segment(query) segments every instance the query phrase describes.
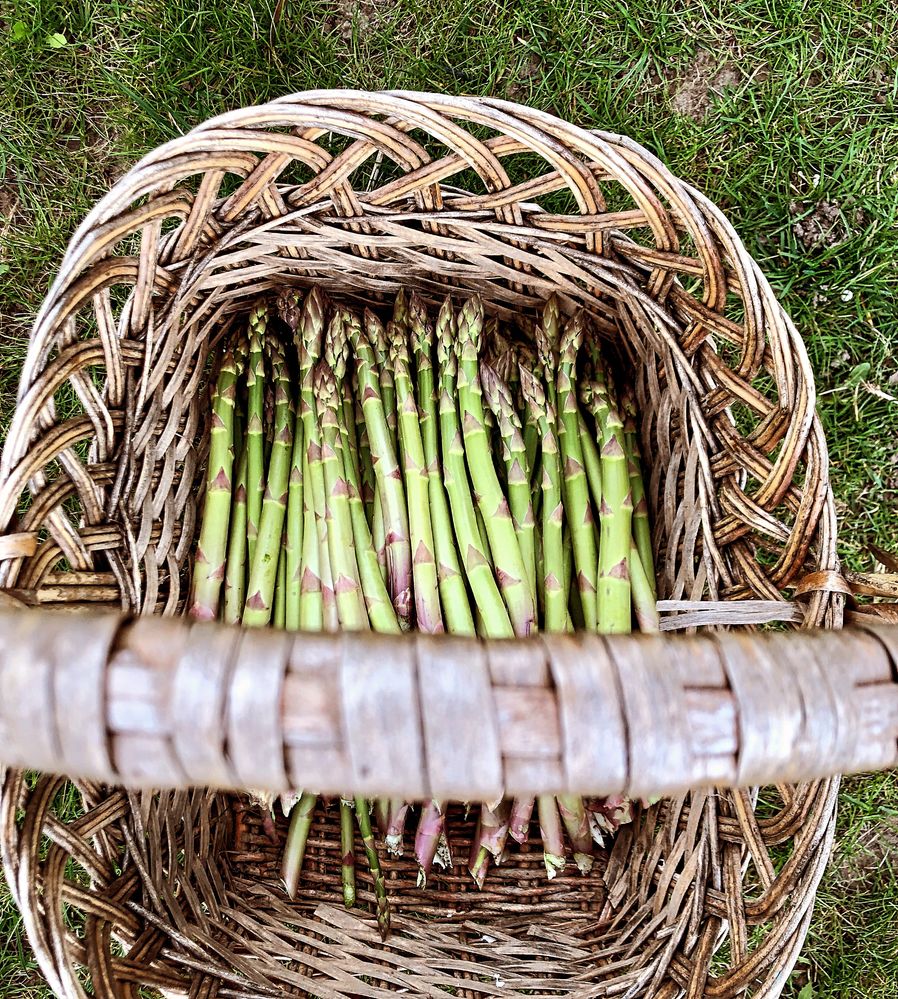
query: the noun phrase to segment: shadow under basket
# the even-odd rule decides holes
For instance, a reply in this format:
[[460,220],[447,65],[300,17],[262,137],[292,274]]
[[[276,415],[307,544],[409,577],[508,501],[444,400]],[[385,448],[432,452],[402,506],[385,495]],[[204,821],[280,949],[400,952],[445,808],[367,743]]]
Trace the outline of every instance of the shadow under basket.
[[[631,370],[638,398],[664,624],[840,627],[843,597],[824,586],[792,600],[796,584],[836,572],[836,528],[823,433],[814,412],[814,385],[802,341],[724,215],[639,146],[622,136],[591,132],[529,108],[486,99],[332,91],[306,93],[221,116],[153,152],[117,183],[76,232],[34,328],[0,471],[0,592],[25,604],[173,615],[183,613],[204,468],[208,407],[206,373],[257,297],[285,284],[320,284],[335,298],[376,307],[411,285],[431,301],[478,292],[494,316],[534,315],[554,290],[567,313],[581,306]],[[362,865],[358,910],[341,908],[336,813],[317,812],[299,899],[289,902],[277,877],[277,851],[244,797],[204,791],[147,793],[7,771],[2,796],[3,865],[42,971],[57,994],[126,997],[154,994],[212,997],[434,995],[775,997],[780,994],[803,941],[832,840],[837,780],[748,791],[696,791],[640,811],[587,878],[573,868],[548,882],[534,841],[493,871],[479,893],[461,864],[418,890],[412,860],[386,862],[395,923],[387,944],[379,940]]]

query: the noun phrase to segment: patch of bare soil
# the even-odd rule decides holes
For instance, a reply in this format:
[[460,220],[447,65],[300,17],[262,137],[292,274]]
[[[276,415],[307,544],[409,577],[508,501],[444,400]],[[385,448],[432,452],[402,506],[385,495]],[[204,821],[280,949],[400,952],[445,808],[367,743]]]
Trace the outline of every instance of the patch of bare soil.
[[890,877],[890,867],[894,870],[898,864],[898,817],[887,817],[870,825],[862,834],[857,844],[849,854],[837,850],[833,857],[832,863],[838,878],[845,883],[861,880],[873,882],[878,877]]
[[0,219],[7,219],[11,216],[16,203],[16,197],[12,189],[5,186],[0,186]]
[[537,52],[531,52],[522,62],[510,81],[508,87],[508,94],[511,99],[518,100],[526,96],[530,84],[533,79],[541,75],[544,71],[544,62]]
[[350,41],[354,34],[363,40],[377,29],[378,25],[384,18],[386,9],[393,5],[385,0],[337,0],[332,4],[333,14],[329,19],[333,26],[344,41]]
[[718,57],[706,50],[700,50],[686,68],[685,72],[672,80],[670,89],[672,106],[675,112],[699,122],[704,120],[711,107],[714,96],[722,93],[725,89],[738,85],[742,79],[742,75],[738,67],[731,61],[726,61],[721,65]]
[[[805,250],[830,247],[840,244],[851,236],[842,207],[837,201],[819,200],[816,204],[805,201],[792,201],[789,206],[789,212],[793,217],[798,216],[793,224],[793,232]],[[854,220],[860,227],[865,221],[863,211],[854,212]]]

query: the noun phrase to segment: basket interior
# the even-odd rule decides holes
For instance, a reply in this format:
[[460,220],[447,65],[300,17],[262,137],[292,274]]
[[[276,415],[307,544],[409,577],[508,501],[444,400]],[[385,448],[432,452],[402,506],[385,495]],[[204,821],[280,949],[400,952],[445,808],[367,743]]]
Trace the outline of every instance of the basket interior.
[[[380,308],[400,286],[414,286],[430,301],[479,292],[492,315],[530,315],[555,290],[567,312],[582,306],[636,380],[661,595],[673,601],[776,600],[808,569],[833,567],[834,533],[822,433],[807,405],[813,394],[801,345],[759,273],[720,214],[665,173],[654,159],[617,136],[594,138],[605,154],[589,158],[586,134],[567,126],[527,151],[514,131],[476,121],[466,131],[475,153],[460,157],[456,131],[424,133],[426,114],[400,131],[369,107],[367,142],[336,111],[304,129],[271,114],[209,124],[175,150],[160,150],[124,179],[81,228],[37,323],[0,472],[0,530],[35,534],[36,552],[0,561],[0,586],[27,603],[165,614],[182,613],[203,472],[208,406],[204,375],[257,297],[287,283],[321,283],[335,297]],[[561,995],[776,995],[803,939],[832,824],[832,783],[749,792],[698,792],[641,810],[591,876],[544,877],[536,842],[490,873],[484,892],[476,892],[462,867],[416,891],[413,862],[387,862],[397,916],[391,941],[378,941],[363,869],[358,913],[340,907],[337,816],[318,809],[300,899],[290,904],[278,883],[275,845],[243,798],[205,793],[139,795],[82,785],[83,817],[61,819],[56,782],[6,779],[4,862],[42,967],[60,994],[79,995],[77,966],[125,991],[139,984],[193,996],[376,995],[384,992]],[[805,623],[838,624],[835,601],[818,593],[806,605]],[[498,181],[486,169],[495,159],[504,169]]]

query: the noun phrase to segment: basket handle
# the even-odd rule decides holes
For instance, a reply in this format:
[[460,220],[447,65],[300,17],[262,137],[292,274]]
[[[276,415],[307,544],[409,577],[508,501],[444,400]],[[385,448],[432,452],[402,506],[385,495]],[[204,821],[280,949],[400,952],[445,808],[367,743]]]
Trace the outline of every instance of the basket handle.
[[0,750],[6,764],[131,786],[253,788],[275,791],[308,787],[320,792],[487,800],[502,794],[553,793],[668,795],[701,785],[733,786],[787,782],[898,765],[898,627],[869,625],[844,631],[643,636],[562,635],[498,641],[414,634],[391,636],[368,633],[294,634],[152,617],[135,618],[0,608]]

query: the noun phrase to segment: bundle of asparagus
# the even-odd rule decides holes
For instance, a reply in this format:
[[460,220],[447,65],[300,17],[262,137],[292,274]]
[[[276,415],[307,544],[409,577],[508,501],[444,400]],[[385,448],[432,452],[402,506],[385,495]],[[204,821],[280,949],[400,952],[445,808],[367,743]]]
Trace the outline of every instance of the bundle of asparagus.
[[[651,542],[636,439],[632,393],[617,390],[585,313],[563,321],[557,300],[549,299],[535,328],[510,329],[486,317],[477,296],[455,308],[448,298],[433,318],[418,295],[399,292],[388,322],[366,309],[363,316],[333,302],[315,287],[303,297],[293,288],[251,309],[247,330],[223,359],[214,390],[206,492],[195,566],[190,614],[197,618],[302,630],[424,631],[502,637],[578,629],[609,633],[657,629]],[[548,878],[566,867],[565,832],[582,873],[591,870],[594,848],[631,816],[629,801],[544,797],[482,803],[470,852],[469,871],[481,888],[491,863],[502,863],[511,841],[525,843],[536,809]],[[355,825],[359,829],[374,888],[381,931],[389,929],[389,906],[371,820],[372,810],[388,851],[401,854],[410,805],[402,800],[372,802],[348,795],[340,800],[343,895],[347,907],[355,903]],[[282,872],[289,895],[296,893],[317,796],[309,789],[281,798],[291,814]],[[434,864],[451,864],[445,825],[446,801],[422,803],[413,845],[422,888]]]

